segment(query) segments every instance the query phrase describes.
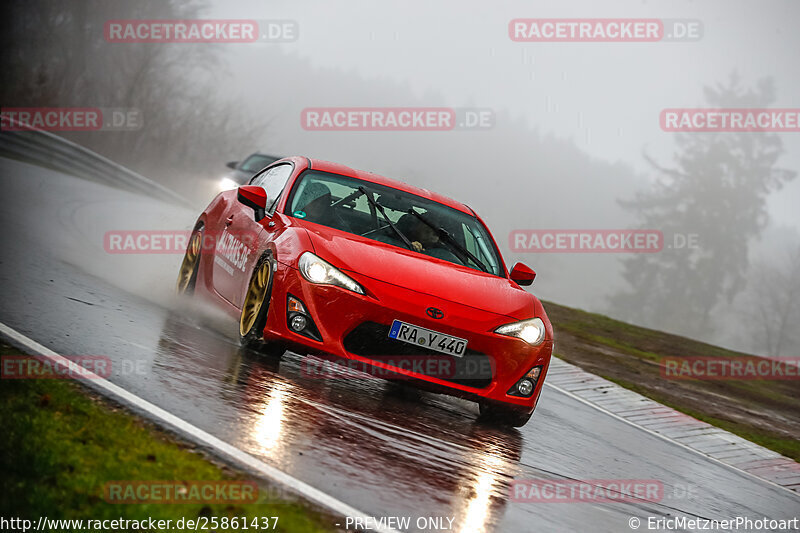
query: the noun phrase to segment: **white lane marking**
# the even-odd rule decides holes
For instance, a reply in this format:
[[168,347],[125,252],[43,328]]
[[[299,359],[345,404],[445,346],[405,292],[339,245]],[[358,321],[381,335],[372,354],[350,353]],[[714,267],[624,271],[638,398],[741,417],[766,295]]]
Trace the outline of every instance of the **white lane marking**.
[[[263,462],[235,447],[194,426],[172,414],[89,371],[81,372],[87,377],[86,384],[100,390],[129,405],[146,412],[150,418],[189,435],[195,440],[213,449],[219,454],[247,468],[255,471],[276,482],[288,487],[294,492],[320,505],[345,517],[356,517],[375,525],[370,531],[378,531],[386,533],[400,533],[392,528],[380,528],[372,517],[317,489]],[[0,323],[0,334],[18,346],[46,358],[60,367],[68,367],[69,360],[1,322]]]
[[551,384],[545,381],[544,385],[554,389],[605,414],[647,433],[692,452],[708,460],[745,475],[751,478],[781,489],[799,498],[800,494],[787,487],[781,485],[752,473],[722,461],[706,454],[701,451],[686,445],[678,441],[640,425],[614,413],[600,406],[582,398],[556,385]]

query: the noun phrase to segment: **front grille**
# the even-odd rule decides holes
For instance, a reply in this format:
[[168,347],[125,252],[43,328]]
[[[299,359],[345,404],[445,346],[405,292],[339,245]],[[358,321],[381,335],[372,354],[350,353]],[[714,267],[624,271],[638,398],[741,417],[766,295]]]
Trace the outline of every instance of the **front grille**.
[[351,331],[344,339],[344,346],[347,351],[358,356],[382,362],[385,364],[408,369],[431,377],[435,377],[457,384],[478,388],[484,388],[491,384],[493,373],[492,357],[483,353],[467,349],[462,357],[456,357],[393,339],[388,337],[390,326],[372,322],[364,322]]

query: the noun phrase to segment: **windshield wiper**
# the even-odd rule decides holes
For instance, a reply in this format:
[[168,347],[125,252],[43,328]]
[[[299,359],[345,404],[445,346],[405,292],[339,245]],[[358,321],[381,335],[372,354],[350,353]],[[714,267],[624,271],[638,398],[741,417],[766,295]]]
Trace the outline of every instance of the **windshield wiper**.
[[407,212],[417,217],[422,222],[435,231],[439,236],[442,241],[448,244],[458,252],[473,262],[483,271],[488,273],[489,271],[484,263],[482,262],[474,255],[454,238],[450,234],[447,230],[440,226],[438,227],[411,207]]
[[411,242],[396,226],[389,218],[386,214],[383,205],[373,198],[369,192],[362,186],[357,189],[364,195],[365,195],[368,201],[382,216],[388,224],[401,239],[409,249],[414,250],[415,249]]

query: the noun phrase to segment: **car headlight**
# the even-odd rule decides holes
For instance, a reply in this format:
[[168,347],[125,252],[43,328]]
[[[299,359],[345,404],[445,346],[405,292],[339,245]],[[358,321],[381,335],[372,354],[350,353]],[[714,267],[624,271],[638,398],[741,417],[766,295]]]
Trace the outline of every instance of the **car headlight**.
[[308,281],[315,284],[325,284],[334,285],[361,294],[365,294],[363,287],[354,280],[339,270],[317,256],[310,252],[305,252],[299,259],[299,269],[304,278]]
[[238,188],[239,184],[232,179],[228,177],[222,177],[218,184],[219,190],[222,192],[229,190]]
[[545,326],[543,322],[540,318],[534,318],[500,326],[493,331],[499,334],[518,338],[535,347],[543,342],[546,332]]

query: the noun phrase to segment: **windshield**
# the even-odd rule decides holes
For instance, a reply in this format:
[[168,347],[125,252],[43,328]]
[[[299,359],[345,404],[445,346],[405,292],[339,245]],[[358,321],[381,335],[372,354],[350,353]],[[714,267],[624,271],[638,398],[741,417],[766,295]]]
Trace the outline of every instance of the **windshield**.
[[278,160],[278,158],[265,155],[250,155],[242,164],[240,168],[242,171],[254,173],[266,167],[272,163]]
[[287,204],[286,213],[292,216],[396,246],[496,275],[502,276],[499,256],[485,227],[473,216],[431,200],[392,188],[341,175],[309,170],[296,181]]

